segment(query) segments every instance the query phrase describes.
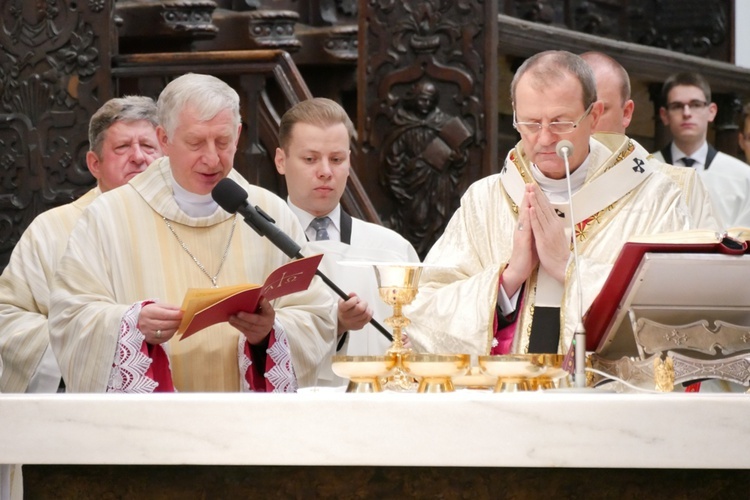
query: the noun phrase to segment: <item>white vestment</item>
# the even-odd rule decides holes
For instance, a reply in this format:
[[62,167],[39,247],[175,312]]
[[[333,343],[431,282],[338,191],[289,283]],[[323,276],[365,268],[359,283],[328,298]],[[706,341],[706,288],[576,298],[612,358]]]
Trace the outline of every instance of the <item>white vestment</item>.
[[[419,262],[419,257],[411,244],[399,234],[387,228],[352,217],[352,227],[350,244],[330,240],[309,242],[309,248],[312,253],[324,253],[324,258],[319,268],[340,288],[346,293],[354,292],[372,307],[374,319],[392,333],[392,329],[383,321],[393,314],[392,308],[380,299],[375,272],[372,266],[363,267],[341,264],[347,262],[383,262],[406,263]],[[348,332],[342,347],[335,354],[352,356],[375,355],[382,356],[391,345],[390,341],[372,325],[368,323],[362,330]],[[330,355],[324,363],[319,376],[318,385],[342,385],[345,380],[335,376],[331,370]],[[335,304],[338,304],[339,296],[330,290]]]
[[[520,144],[508,154],[502,173],[476,181],[467,191],[444,233],[430,251],[424,263],[431,265],[442,264],[449,267],[424,269],[419,292],[412,306],[404,309],[412,322],[407,332],[415,348],[420,352],[488,354],[493,347],[498,289],[502,273],[511,255],[514,231],[517,227],[517,212],[524,183],[535,182]],[[561,331],[558,352],[564,353],[568,350],[579,315],[578,287],[582,286],[582,311],[586,310],[600,290],[623,244],[633,235],[683,230],[690,227],[690,218],[680,189],[647,158],[649,154],[640,145],[622,135],[606,134],[602,137],[596,135],[590,140],[589,166],[584,184],[573,197],[582,284],[577,283],[574,260],[570,258],[560,299]],[[527,281],[523,294],[522,307],[514,324],[512,352],[527,353],[534,304],[537,298],[539,267]],[[568,211],[565,205],[554,206],[562,212]]]
[[[750,166],[742,161],[718,151],[707,169],[700,168],[696,170],[711,198],[716,215],[724,230],[734,227],[750,227]],[[664,158],[661,152],[656,152],[653,157],[663,162]],[[692,169],[694,167],[680,167]]]
[[675,166],[665,163],[660,163],[659,168],[666,174],[681,188],[692,219],[692,227],[698,229],[703,229],[717,231],[725,229],[718,218],[718,213],[704,184],[695,169]]
[[[236,216],[218,208],[207,217],[191,217],[178,207],[173,194],[169,158],[161,158],[124,186],[103,194],[85,211],[73,231],[55,277],[50,317],[51,342],[70,392],[97,392],[112,391],[145,392],[159,390],[149,375],[160,346],[147,346],[137,323],[140,308],[152,300],[180,306],[188,288],[210,288],[210,278],[224,263],[218,276],[218,286],[263,282],[269,273],[290,259]],[[266,371],[255,376],[265,377],[270,390],[286,391],[315,383],[319,365],[331,349],[334,320],[332,300],[317,277],[308,290],[273,300],[276,316],[274,331],[270,334]],[[171,378],[177,391],[233,391],[247,389],[255,366],[250,365],[247,342],[238,330],[222,322],[181,341],[178,335],[162,346],[168,357]],[[234,170],[228,175],[248,192],[250,201],[262,207],[276,222],[278,227],[304,246],[304,232],[284,201],[266,190],[249,184]],[[168,227],[164,218],[170,221],[174,234]],[[231,238],[234,217],[237,225]],[[207,273],[200,269],[195,260],[201,263]]]
[[98,187],[91,190],[74,202],[51,209],[38,215],[24,232],[13,251],[8,265],[0,278],[0,355],[6,364],[0,380],[0,392],[57,392],[60,380],[60,371],[49,345],[49,333],[48,324],[50,285],[57,265],[65,249],[72,229],[84,210],[101,192]]

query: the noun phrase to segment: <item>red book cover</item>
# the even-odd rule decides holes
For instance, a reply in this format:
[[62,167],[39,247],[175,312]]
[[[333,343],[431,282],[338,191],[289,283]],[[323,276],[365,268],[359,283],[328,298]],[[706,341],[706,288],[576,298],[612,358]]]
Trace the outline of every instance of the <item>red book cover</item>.
[[248,284],[231,286],[214,289],[189,289],[183,301],[182,308],[184,315],[177,333],[182,335],[180,341],[203,329],[215,324],[228,321],[230,316],[241,311],[255,312],[260,298],[264,297],[270,300],[293,293],[306,290],[309,286],[322,258],[322,254],[291,261],[278,268],[269,275],[263,285]]
[[[748,252],[748,242],[726,237],[719,239],[717,234],[713,241],[681,243],[661,242],[629,242],[624,245],[611,271],[600,292],[585,315],[583,321],[586,334],[586,351],[593,351],[598,348],[613,319],[629,285],[644,256],[647,252],[658,253],[711,253],[742,254]],[[671,233],[670,236],[675,235],[679,238],[679,233]]]

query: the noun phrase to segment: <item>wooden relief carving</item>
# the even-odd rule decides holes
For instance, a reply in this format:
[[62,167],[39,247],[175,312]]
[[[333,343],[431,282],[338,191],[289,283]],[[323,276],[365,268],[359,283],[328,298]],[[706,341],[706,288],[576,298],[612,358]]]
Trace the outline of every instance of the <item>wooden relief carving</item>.
[[206,0],[157,1],[152,0],[126,0],[117,2],[115,9],[120,20],[118,34],[120,53],[179,51],[191,51],[191,43],[196,40],[211,40],[219,34],[219,27],[213,23],[213,14],[217,6],[214,1]]
[[76,2],[53,0],[30,2],[23,0],[0,0],[0,161],[0,265],[6,266],[11,251],[24,229],[37,214],[54,206],[69,202],[90,188],[94,182],[84,162],[88,148],[87,132],[89,116],[112,95],[109,77],[110,58],[113,48],[109,30],[112,25],[112,0],[80,0]]
[[309,3],[309,19],[304,20],[310,25],[315,26],[327,26],[347,24],[356,24],[358,13],[358,0],[311,0]]
[[631,7],[629,16],[630,40],[637,43],[664,48],[693,55],[714,57],[725,61],[729,60],[728,42],[729,38],[728,3],[718,0],[642,0]]
[[572,16],[572,24],[571,28],[577,31],[604,37],[618,39],[622,39],[620,22],[626,7],[620,0],[579,0],[573,9]]
[[324,52],[335,60],[343,62],[347,62],[356,63],[358,56],[358,33],[356,25],[334,26],[328,31],[322,47]]
[[551,0],[505,0],[505,14],[524,20],[546,24],[561,24],[564,19],[563,5],[559,2]]
[[301,42],[296,38],[295,31],[295,24],[299,18],[299,14],[292,11],[262,10],[258,10],[249,13],[249,29],[250,43],[248,48],[253,49],[282,49],[291,52],[297,51],[301,46]]
[[471,181],[488,173],[494,160],[488,160],[496,150],[495,132],[489,132],[496,117],[486,117],[482,109],[495,109],[486,102],[496,95],[496,81],[491,69],[496,62],[486,62],[488,41],[496,34],[496,3],[492,2],[394,1],[373,0],[366,3],[369,10],[363,15],[368,24],[359,28],[366,33],[366,44],[359,56],[368,62],[360,65],[360,107],[364,111],[358,124],[364,159],[358,167],[358,174],[366,186],[379,185],[381,193],[369,192],[385,223],[409,239],[423,257],[444,229],[447,222],[457,207],[461,195]]

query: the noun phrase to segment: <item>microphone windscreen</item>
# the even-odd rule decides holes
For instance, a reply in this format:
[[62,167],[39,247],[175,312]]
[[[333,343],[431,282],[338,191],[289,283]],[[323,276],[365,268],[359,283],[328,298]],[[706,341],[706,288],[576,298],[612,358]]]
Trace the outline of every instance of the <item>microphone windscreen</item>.
[[236,213],[239,208],[247,204],[248,193],[234,181],[228,178],[224,178],[218,182],[216,186],[212,189],[211,195],[214,201],[226,211],[230,213]]
[[[573,144],[568,140],[561,140],[556,146],[556,152],[558,156],[562,158],[569,157],[573,154]],[[567,148],[567,151],[563,151],[564,148]]]

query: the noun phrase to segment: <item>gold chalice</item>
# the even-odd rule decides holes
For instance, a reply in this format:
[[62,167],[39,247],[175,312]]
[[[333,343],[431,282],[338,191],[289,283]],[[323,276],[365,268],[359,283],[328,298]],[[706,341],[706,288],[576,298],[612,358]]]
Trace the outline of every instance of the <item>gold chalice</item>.
[[498,377],[494,392],[513,392],[531,390],[530,379],[537,377],[545,373],[547,367],[540,364],[535,358],[536,355],[530,355],[516,354],[518,355],[480,356],[478,359],[479,365],[485,373]]
[[391,356],[349,356],[339,355],[332,358],[332,369],[335,374],[350,381],[345,392],[366,393],[382,392],[382,388],[380,379],[388,375],[395,365],[396,359]]
[[470,356],[466,354],[419,354],[408,352],[402,358],[403,366],[405,370],[420,380],[417,392],[422,393],[428,392],[433,393],[454,392],[454,387],[452,380],[452,376],[465,373],[470,363]]
[[393,328],[393,341],[391,346],[385,354],[395,358],[396,362],[393,371],[386,384],[386,388],[398,391],[406,391],[414,389],[415,381],[405,372],[403,364],[403,356],[411,350],[404,347],[403,340],[403,330],[411,323],[402,313],[402,307],[412,302],[418,292],[418,286],[423,266],[404,264],[374,264],[375,271],[381,299],[387,304],[393,307],[393,315],[384,321]]

